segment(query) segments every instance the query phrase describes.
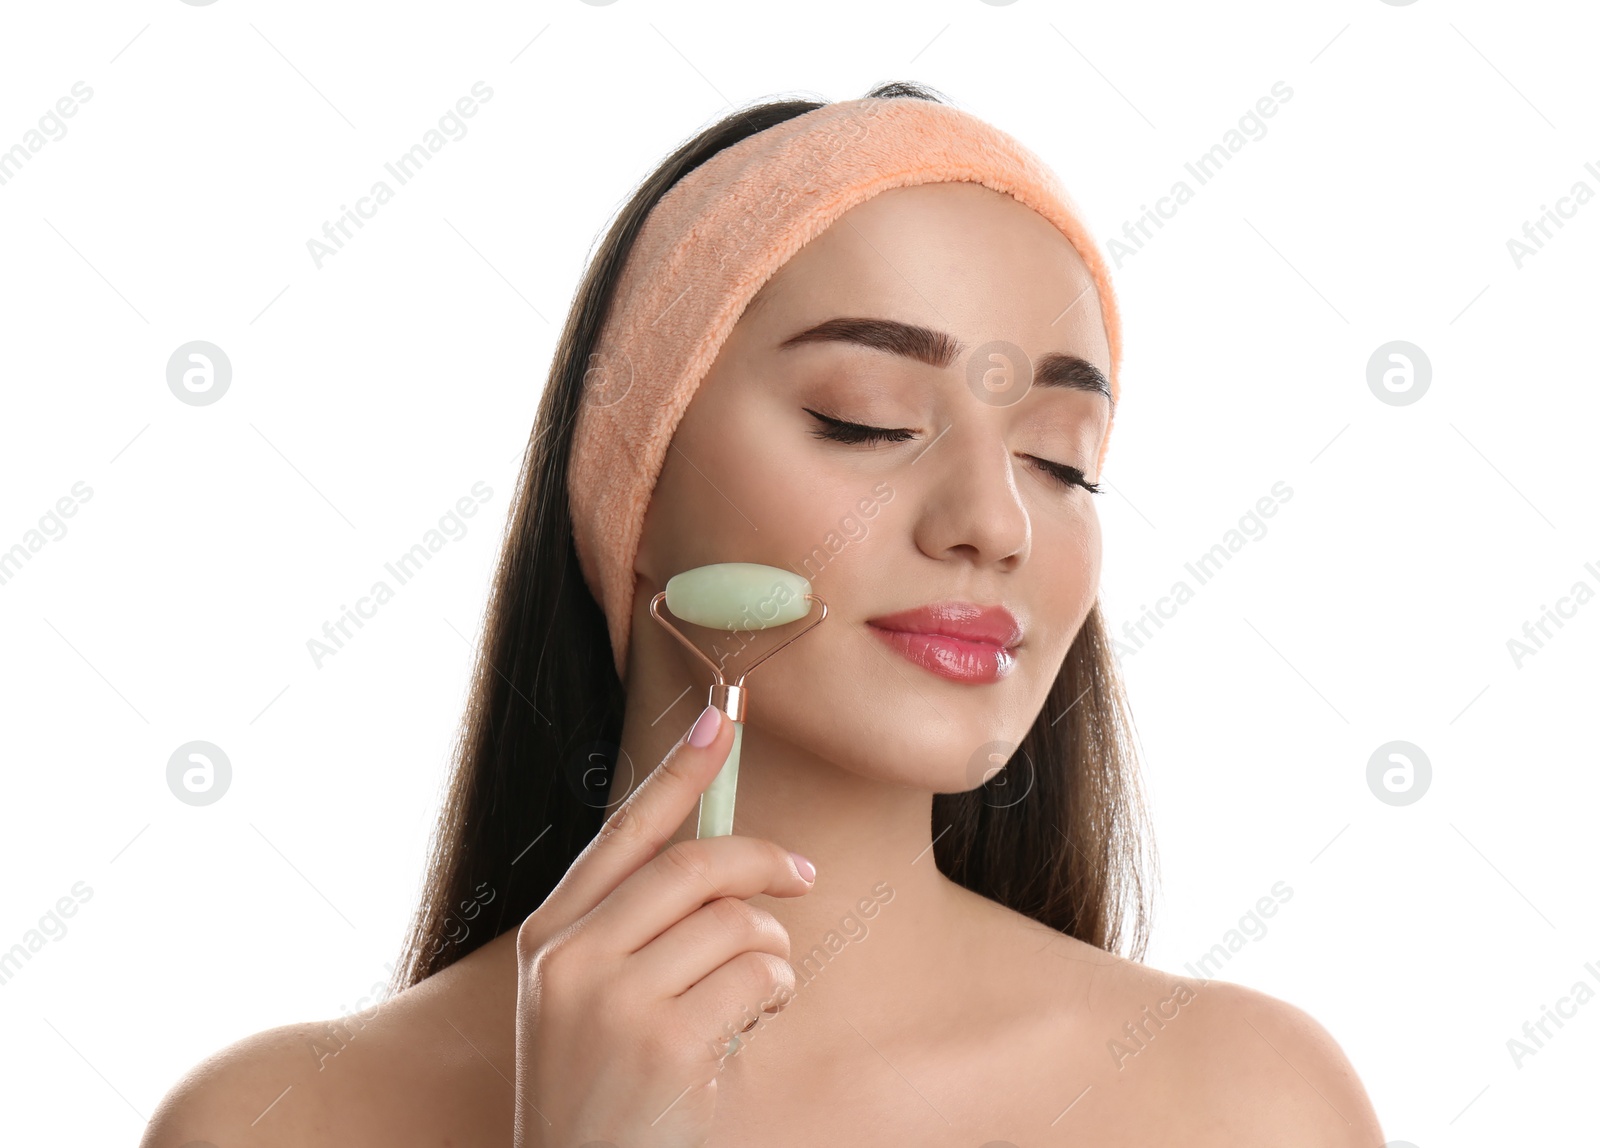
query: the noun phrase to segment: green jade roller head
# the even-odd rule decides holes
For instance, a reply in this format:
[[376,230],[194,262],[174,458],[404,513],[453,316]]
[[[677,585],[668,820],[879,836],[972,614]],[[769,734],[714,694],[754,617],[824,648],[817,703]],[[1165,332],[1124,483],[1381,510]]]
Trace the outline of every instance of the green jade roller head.
[[[734,562],[702,566],[674,575],[650,602],[650,614],[710,666],[716,681],[710,688],[709,704],[718,707],[734,724],[734,741],[725,764],[700,798],[697,838],[731,835],[747,693],[744,680],[757,666],[826,618],[828,605],[812,593],[809,581],[791,572],[762,564]],[[695,625],[732,632],[772,628],[800,620],[811,612],[810,602],[816,602],[822,611],[813,623],[758,658],[732,683],[727,682],[720,667],[658,612],[663,600],[672,614]]]

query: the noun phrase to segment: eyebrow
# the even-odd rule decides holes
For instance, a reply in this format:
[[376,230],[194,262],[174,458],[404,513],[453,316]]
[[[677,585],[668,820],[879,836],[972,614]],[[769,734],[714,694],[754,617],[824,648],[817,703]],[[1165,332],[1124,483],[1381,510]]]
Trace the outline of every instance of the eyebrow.
[[[893,320],[861,317],[835,317],[801,331],[778,344],[780,350],[807,343],[838,342],[853,344],[905,357],[939,368],[951,366],[967,348],[954,336],[925,327]],[[1058,352],[1047,352],[1033,363],[1033,384],[1048,387],[1062,387],[1100,395],[1112,402],[1111,389],[1105,375],[1094,364],[1079,356]]]

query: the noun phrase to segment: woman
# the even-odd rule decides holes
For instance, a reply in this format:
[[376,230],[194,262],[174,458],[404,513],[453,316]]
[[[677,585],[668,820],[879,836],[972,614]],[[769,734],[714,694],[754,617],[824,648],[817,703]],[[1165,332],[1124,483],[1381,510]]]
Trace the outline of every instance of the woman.
[[[392,998],[336,1022],[288,1026],[256,1035],[204,1062],[169,1094],[149,1127],[147,1146],[349,1144],[682,1145],[1210,1143],[1381,1144],[1374,1111],[1346,1059],[1322,1026],[1292,1006],[1236,985],[1179,978],[1141,964],[1149,883],[1130,726],[1097,605],[1101,544],[1094,502],[1115,405],[1120,331],[1104,263],[1052,177],[1011,141],[917,85],[890,84],[846,104],[780,101],[737,112],[678,149],[640,188],[599,247],[571,311],[529,446],[425,895]],[[734,835],[696,840],[695,802],[730,753],[734,728],[704,697],[705,667],[650,616],[650,601],[674,573],[721,561],[759,562],[806,575],[829,614],[751,675]],[[688,627],[732,678],[788,635]]]

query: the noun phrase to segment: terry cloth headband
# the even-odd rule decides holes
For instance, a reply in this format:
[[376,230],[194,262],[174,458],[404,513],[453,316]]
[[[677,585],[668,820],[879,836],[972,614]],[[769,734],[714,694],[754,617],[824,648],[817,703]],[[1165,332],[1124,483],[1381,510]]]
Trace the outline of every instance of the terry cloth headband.
[[[568,471],[575,548],[586,583],[606,615],[618,679],[624,679],[636,580],[633,565],[648,504],[679,420],[745,307],[772,275],[802,247],[851,208],[887,189],[938,182],[974,182],[1013,197],[1055,225],[1082,256],[1097,290],[1111,357],[1110,384],[1114,403],[1119,393],[1120,321],[1106,263],[1071,199],[1047,166],[1010,136],[953,106],[918,98],[868,97],[831,103],[764,129],[718,152],[671,187],[652,208],[631,246],[586,378]],[[1098,461],[1103,465],[1110,427]]]

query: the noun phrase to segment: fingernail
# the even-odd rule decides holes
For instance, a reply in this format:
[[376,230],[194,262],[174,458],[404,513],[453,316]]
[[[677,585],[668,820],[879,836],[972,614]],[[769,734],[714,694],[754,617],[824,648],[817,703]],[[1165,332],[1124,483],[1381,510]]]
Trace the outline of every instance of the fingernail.
[[814,883],[816,871],[814,865],[802,855],[790,850],[790,855],[800,876],[809,884]]
[[721,712],[715,706],[707,705],[691,730],[688,740],[689,744],[697,748],[704,748],[714,740],[720,728]]

